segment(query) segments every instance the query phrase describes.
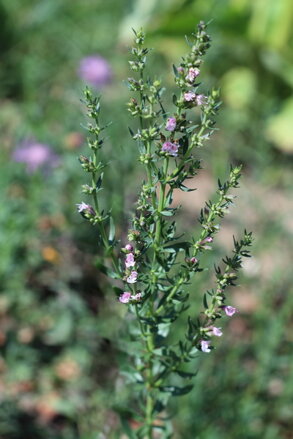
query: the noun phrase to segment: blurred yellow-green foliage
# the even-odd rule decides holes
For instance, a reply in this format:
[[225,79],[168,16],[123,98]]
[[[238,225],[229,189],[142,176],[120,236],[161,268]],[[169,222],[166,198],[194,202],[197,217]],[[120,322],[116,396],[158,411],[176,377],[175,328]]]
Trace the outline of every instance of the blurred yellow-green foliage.
[[[127,64],[127,48],[131,43],[131,28],[144,27],[148,35],[148,45],[154,48],[149,64],[150,73],[163,79],[169,89],[173,88],[171,67],[186,51],[185,35],[191,33],[199,20],[211,21],[209,28],[213,43],[203,68],[203,91],[211,86],[220,87],[223,103],[218,122],[219,129],[203,154],[205,169],[197,180],[198,191],[177,198],[183,207],[182,224],[193,227],[199,210],[212,192],[216,178],[224,176],[231,162],[244,162],[244,175],[236,207],[225,222],[216,242],[216,257],[229,247],[232,233],[238,234],[244,225],[255,234],[254,257],[244,267],[241,285],[231,295],[231,302],[240,309],[240,314],[226,325],[225,336],[214,353],[201,359],[194,391],[179,402],[175,400],[171,410],[177,413],[174,423],[177,439],[287,439],[291,437],[293,376],[290,367],[290,344],[292,340],[292,241],[293,67],[293,2],[289,0],[74,0],[0,0],[0,57],[1,187],[0,234],[1,248],[0,269],[1,283],[0,306],[0,439],[84,439],[121,438],[115,409],[128,411],[123,380],[118,374],[119,363],[127,360],[119,342],[123,327],[123,313],[108,289],[105,278],[95,268],[98,250],[95,232],[75,214],[75,204],[81,200],[80,187],[82,178],[76,157],[84,148],[84,109],[80,101],[84,84],[78,73],[80,61],[86,56],[98,54],[107,60],[113,72],[112,80],[96,92],[102,94],[105,122],[113,120],[105,153],[110,161],[104,198],[110,201],[114,214],[119,220],[121,239],[125,236],[127,217],[121,215],[122,209],[131,212],[141,175],[136,169],[135,148],[128,136],[127,126],[131,124],[125,110],[127,90],[122,81],[129,75]],[[27,142],[47,145],[58,160],[58,166],[47,171],[27,172],[25,164],[15,161],[15,152]],[[195,285],[194,290],[194,307],[198,302],[198,293],[207,285]],[[169,93],[166,104],[172,106]]]

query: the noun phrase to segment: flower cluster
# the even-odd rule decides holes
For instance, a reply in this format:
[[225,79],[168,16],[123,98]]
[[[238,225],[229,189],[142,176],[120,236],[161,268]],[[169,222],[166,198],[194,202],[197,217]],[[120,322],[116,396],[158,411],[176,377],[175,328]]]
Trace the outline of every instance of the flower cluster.
[[125,276],[126,282],[130,284],[133,284],[137,282],[138,272],[133,268],[137,265],[136,264],[135,256],[133,252],[133,247],[131,244],[127,244],[124,249],[127,253],[125,259],[125,268],[126,266]]
[[[201,333],[202,331],[206,337],[205,339],[200,340],[200,347],[201,351],[207,353],[211,352],[211,340],[207,339],[213,336],[219,337],[223,335],[221,328],[210,325],[203,329],[201,329]],[[232,316],[237,312],[236,308],[235,308],[231,306],[222,306],[222,308],[227,316],[231,317]]]
[[177,157],[178,153],[178,149],[180,145],[177,144],[179,143],[173,143],[169,141],[167,141],[163,143],[161,150],[163,152],[167,152],[169,156],[170,155],[176,157]]

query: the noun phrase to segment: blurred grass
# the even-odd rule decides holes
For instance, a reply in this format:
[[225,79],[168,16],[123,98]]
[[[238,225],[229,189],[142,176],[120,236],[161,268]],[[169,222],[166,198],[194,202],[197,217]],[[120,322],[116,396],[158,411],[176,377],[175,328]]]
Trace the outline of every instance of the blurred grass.
[[[124,239],[128,219],[120,215],[123,207],[131,211],[141,176],[136,170],[135,145],[129,140],[127,126],[132,123],[124,110],[128,92],[122,82],[127,76],[127,47],[130,43],[129,28],[144,25],[148,34],[148,44],[155,49],[149,71],[165,80],[168,86],[173,87],[171,66],[186,50],[184,35],[190,33],[199,20],[213,20],[210,26],[213,44],[204,66],[204,89],[216,84],[222,89],[223,108],[218,120],[220,131],[216,133],[208,149],[202,152],[206,166],[197,182],[199,189],[187,199],[178,196],[185,213],[181,220],[184,227],[194,226],[197,214],[218,176],[224,177],[231,162],[244,162],[244,177],[237,204],[218,237],[213,262],[229,247],[232,233],[239,234],[244,225],[255,233],[254,258],[245,267],[238,292],[231,293],[231,302],[240,309],[241,313],[224,327],[225,335],[214,353],[201,358],[193,394],[175,402],[172,408],[178,412],[174,423],[177,437],[208,439],[288,439],[291,433],[292,393],[293,388],[289,346],[292,341],[290,315],[292,308],[292,126],[291,122],[293,71],[292,53],[293,5],[291,1],[237,0],[212,1],[198,0],[124,1],[63,0],[21,1],[0,2],[0,60],[1,184],[0,239],[1,243],[0,356],[0,439],[22,439],[26,437],[63,439],[95,437],[103,431],[106,438],[119,437],[119,422],[113,411],[114,405],[127,410],[127,396],[123,389],[123,379],[118,376],[118,363],[127,360],[119,344],[123,328],[123,312],[108,292],[106,280],[95,269],[95,258],[98,253],[95,232],[76,215],[74,205],[82,199],[79,187],[83,177],[75,157],[83,150],[78,132],[83,134],[84,110],[80,101],[83,85],[77,74],[80,58],[97,52],[108,60],[114,72],[113,82],[101,90],[105,122],[113,120],[105,153],[110,160],[103,203],[109,200],[119,223],[118,233]],[[60,165],[50,173],[27,174],[23,165],[11,161],[12,150],[25,138],[34,138],[51,146],[61,159]],[[206,281],[194,287],[194,309],[198,306],[199,292],[210,286],[211,273],[207,273]]]

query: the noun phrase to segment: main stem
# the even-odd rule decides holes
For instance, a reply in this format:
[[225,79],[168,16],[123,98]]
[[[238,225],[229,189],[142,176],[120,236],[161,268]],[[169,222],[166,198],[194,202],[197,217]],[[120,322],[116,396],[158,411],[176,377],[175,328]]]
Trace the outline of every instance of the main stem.
[[[114,248],[109,245],[109,240],[108,240],[103,222],[102,223],[102,219],[98,224],[98,226],[102,241],[106,250],[106,254],[107,256],[108,254],[111,259],[114,269],[119,276],[120,272],[116,256],[113,249]],[[93,193],[94,206],[96,211],[99,216],[100,212],[97,194],[96,190],[94,190]],[[93,158],[93,162],[96,167],[97,161],[98,150],[96,148],[94,151]],[[96,172],[92,172],[92,187],[96,187]]]

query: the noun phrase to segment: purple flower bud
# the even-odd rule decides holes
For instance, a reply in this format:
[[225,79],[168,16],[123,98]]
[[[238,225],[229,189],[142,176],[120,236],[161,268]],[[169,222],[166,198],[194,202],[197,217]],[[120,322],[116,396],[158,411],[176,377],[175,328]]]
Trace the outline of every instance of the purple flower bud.
[[129,303],[129,302],[131,298],[131,293],[129,292],[122,292],[124,293],[119,296],[119,301],[124,304]]
[[98,55],[93,55],[83,58],[80,62],[78,73],[80,78],[89,84],[97,88],[104,86],[110,82],[112,78],[112,72],[111,68],[109,64],[105,59]]
[[210,345],[211,342],[209,341],[203,340],[202,339],[200,343],[201,347],[201,351],[207,353],[211,352]]
[[198,259],[194,257],[191,257],[190,260],[191,263],[196,264],[198,261]]
[[178,154],[178,150],[179,146],[178,144],[167,141],[163,143],[161,151],[167,152],[172,156],[176,157]]
[[176,127],[176,118],[172,117],[168,118],[167,120],[165,129],[168,131],[174,131]]
[[224,306],[223,308],[227,316],[229,316],[229,317],[234,315],[237,311],[238,310],[234,307],[230,306]]
[[133,253],[130,253],[126,255],[125,264],[125,265],[127,268],[132,267],[135,265],[135,262]]
[[191,83],[193,83],[196,78],[200,73],[200,70],[196,68],[191,67],[188,72],[187,77],[186,75],[186,80]]
[[196,97],[195,93],[194,93],[190,91],[185,93],[184,94],[184,100],[187,102],[192,102]]
[[125,246],[125,250],[132,252],[133,250],[133,246],[130,244],[126,244]]
[[43,144],[30,140],[26,140],[19,145],[14,151],[12,155],[12,159],[16,162],[26,163],[27,173],[33,173],[38,169],[46,165],[46,169],[57,166],[59,162],[59,158],[51,149],[48,145]]
[[137,282],[137,278],[138,274],[136,271],[132,271],[128,277],[127,278],[127,283],[128,283],[132,284]]

